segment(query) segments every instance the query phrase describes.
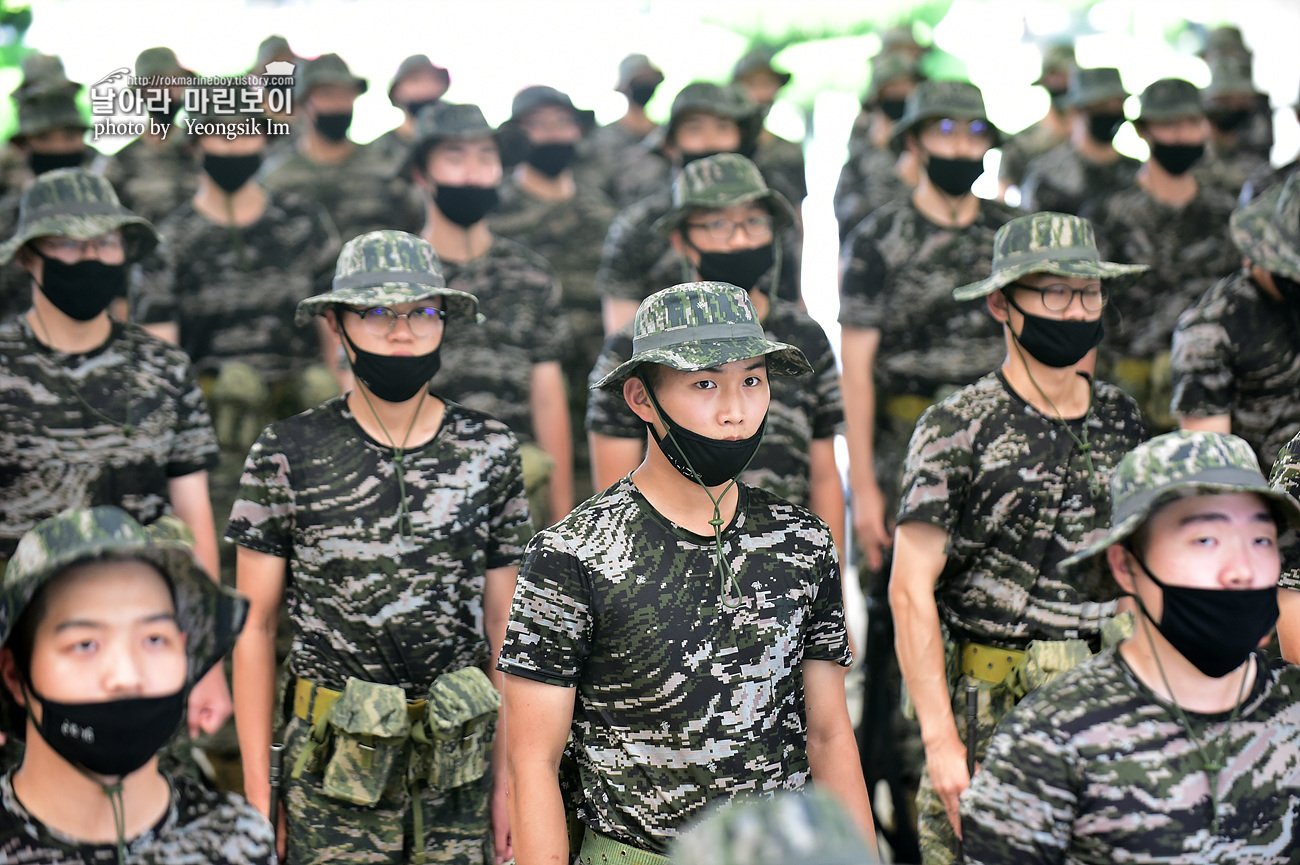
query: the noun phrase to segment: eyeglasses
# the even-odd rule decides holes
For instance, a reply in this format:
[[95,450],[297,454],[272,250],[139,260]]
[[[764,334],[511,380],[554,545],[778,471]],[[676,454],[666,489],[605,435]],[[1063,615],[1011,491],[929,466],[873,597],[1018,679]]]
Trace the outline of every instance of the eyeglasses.
[[124,252],[123,239],[118,231],[84,240],[55,236],[42,237],[37,243],[47,255],[64,258],[78,257],[85,258],[91,251],[101,258],[109,254],[119,254]]
[[1017,282],[1011,284],[1020,289],[1037,292],[1040,296],[1044,309],[1054,312],[1063,312],[1068,309],[1076,296],[1079,298],[1082,308],[1088,312],[1097,312],[1102,310],[1108,301],[1108,292],[1099,285],[1082,288],[1074,288],[1065,284],[1052,284],[1044,286],[1032,286]]
[[704,222],[687,223],[688,227],[705,231],[712,240],[719,242],[727,242],[733,238],[737,229],[742,229],[750,240],[763,240],[771,237],[773,230],[773,219],[770,214],[750,216],[740,222],[721,218],[712,219]]
[[960,131],[964,131],[969,137],[986,137],[991,135],[991,126],[986,120],[974,119],[966,121],[945,117],[935,121],[927,127],[945,137],[955,135]]
[[405,320],[413,336],[420,338],[431,336],[441,328],[446,317],[446,311],[432,307],[419,308],[400,315],[388,307],[373,307],[359,310],[348,308],[348,310],[359,317],[366,332],[373,337],[384,337],[393,331],[398,320]]

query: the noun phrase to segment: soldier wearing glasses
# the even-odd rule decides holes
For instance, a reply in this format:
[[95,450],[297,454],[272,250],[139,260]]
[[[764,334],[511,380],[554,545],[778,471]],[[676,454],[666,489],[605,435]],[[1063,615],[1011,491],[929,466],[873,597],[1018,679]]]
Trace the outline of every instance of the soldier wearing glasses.
[[[1091,379],[1087,358],[1103,337],[1102,312],[1108,297],[1101,280],[1144,271],[1145,267],[1099,261],[1091,224],[1070,214],[1040,213],[1014,219],[996,233],[992,276],[951,292],[956,301],[986,298],[988,311],[1003,333],[1005,359],[999,368],[929,408],[920,418],[908,448],[889,589],[901,669],[920,724],[926,764],[917,800],[922,860],[925,864],[955,862],[959,833],[958,794],[969,785],[966,747],[973,742],[979,759],[997,722],[1025,695],[1094,653],[1116,630],[1114,593],[1106,591],[1099,568],[1059,576],[1058,563],[1105,534],[1110,522],[1108,491],[1112,469],[1144,436],[1137,404],[1115,386]],[[963,711],[968,686],[978,690],[977,730],[967,731]]]

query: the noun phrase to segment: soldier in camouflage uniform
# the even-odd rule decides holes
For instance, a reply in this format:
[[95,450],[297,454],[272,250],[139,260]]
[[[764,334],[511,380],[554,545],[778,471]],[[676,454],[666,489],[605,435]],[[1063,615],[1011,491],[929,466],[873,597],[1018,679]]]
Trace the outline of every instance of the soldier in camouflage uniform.
[[[991,277],[952,291],[957,300],[986,299],[988,311],[1004,330],[1006,357],[1000,368],[931,407],[920,417],[907,450],[889,588],[900,665],[925,746],[925,765],[916,802],[923,865],[958,862],[958,794],[968,786],[967,750],[981,758],[994,726],[1021,697],[1101,646],[1104,623],[1115,614],[1114,596],[1093,572],[1058,578],[1055,565],[1102,534],[1110,524],[1106,487],[1115,464],[1144,437],[1137,404],[1115,386],[1093,380],[1079,365],[1101,339],[1101,314],[1107,296],[1101,280],[1142,271],[1143,267],[1099,261],[1089,223],[1072,215],[1041,213],[1014,219],[997,232]],[[964,710],[967,688],[978,689],[978,729],[968,730]]]
[[868,848],[866,840],[838,802],[818,791],[794,793],[779,793],[770,798],[755,798],[721,805],[695,826],[677,838],[671,847],[671,865],[846,865],[874,865],[880,861]]
[[1232,239],[1244,258],[1242,270],[1216,284],[1180,318],[1172,343],[1173,394],[1171,412],[1178,416],[1181,428],[1235,433],[1251,444],[1261,465],[1270,469],[1281,447],[1300,431],[1300,404],[1295,397],[1300,387],[1300,177],[1294,177],[1231,214]]
[[[674,208],[655,225],[672,239],[673,247],[697,277],[738,285],[751,284],[749,295],[768,339],[797,346],[813,365],[813,378],[781,378],[771,382],[771,398],[764,441],[740,479],[812,511],[828,523],[838,548],[843,544],[844,498],[834,455],[833,436],[842,430],[842,409],[838,373],[830,343],[820,325],[794,304],[769,297],[775,231],[794,222],[793,210],[782,194],[768,188],[756,166],[740,154],[723,153],[687,164],[674,186]],[[597,490],[606,488],[642,463],[646,427],[619,394],[600,388],[591,390],[587,418]],[[633,351],[633,330],[627,326],[609,338],[590,376],[594,384],[628,359]]]
[[[197,190],[200,168],[183,126],[174,122],[175,115],[184,105],[186,87],[182,85],[137,88],[140,97],[157,101],[160,111],[148,113],[144,121],[144,132],[108,159],[104,172],[119,194],[124,204],[150,221],[157,222],[188,200]],[[135,76],[143,77],[195,78],[194,73],[181,66],[174,51],[164,46],[142,51],[135,61]],[[167,91],[165,111],[158,99],[162,91]],[[155,124],[167,130],[165,137],[155,131]]]
[[417,118],[420,111],[442,99],[450,85],[450,76],[447,68],[436,65],[424,53],[406,57],[399,66],[388,89],[390,103],[403,111],[403,122],[396,127],[384,133],[370,143],[369,147],[380,152],[396,174],[405,161],[416,135]]
[[549,263],[535,252],[493,232],[485,216],[497,204],[504,150],[511,150],[512,130],[493,131],[476,105],[441,104],[424,110],[406,168],[425,197],[427,211],[425,237],[438,253],[447,285],[475,296],[489,317],[483,328],[451,330],[446,337],[450,352],[440,385],[441,395],[502,420],[521,441],[526,482],[537,525],[546,525],[565,515],[573,506],[573,459],[572,436],[561,362],[569,350],[569,331],[561,307],[562,287]]
[[386,230],[360,236],[343,247],[332,291],[302,301],[297,314],[302,325],[318,314],[341,333],[356,385],[350,394],[267,428],[251,451],[226,537],[238,545],[238,586],[251,599],[250,626],[235,649],[236,708],[248,799],[265,814],[268,810],[268,755],[276,690],[275,637],[279,607],[287,602],[294,631],[288,660],[293,711],[284,733],[288,851],[293,862],[404,862],[483,863],[489,824],[493,827],[498,862],[510,855],[504,806],[503,763],[492,744],[498,694],[484,673],[495,665],[523,546],[531,533],[516,440],[501,422],[429,393],[446,331],[476,328],[478,304],[472,295],[446,288],[433,247],[413,235]]
[[[1267,163],[1257,168],[1251,175],[1242,189],[1239,201],[1244,204],[1276,185],[1281,184],[1300,169],[1300,156],[1276,169],[1271,165]],[[1290,106],[1298,122],[1300,122],[1300,97]]]
[[1255,107],[1260,94],[1252,84],[1249,60],[1221,57],[1211,63],[1211,82],[1202,92],[1207,118],[1210,123],[1210,135],[1206,157],[1195,171],[1201,181],[1223,187],[1238,198],[1247,180],[1262,167],[1270,165],[1267,153],[1261,154],[1247,144],[1243,136],[1255,114]]
[[8,863],[172,863],[192,860],[217,865],[267,865],[275,861],[271,825],[243,800],[159,771],[157,751],[181,720],[186,692],[218,664],[244,623],[247,601],[211,582],[183,543],[154,536],[117,507],[72,510],[38,523],[21,541],[0,585],[0,660],[9,719],[2,732],[26,738],[24,763],[0,777],[0,859]]
[[[269,137],[268,152],[292,151],[295,140],[295,127],[293,109],[293,89],[292,80],[295,76],[290,74],[290,83],[277,83],[266,87],[263,92],[262,105],[268,118],[284,125],[283,127],[269,127],[277,133]],[[258,47],[255,64],[248,74],[258,76],[265,75],[268,64],[279,62],[293,65],[296,74],[305,61],[294,52],[285,36],[273,35],[263,40]],[[282,92],[271,98],[270,92],[273,88]]]
[[[27,96],[38,93],[65,92],[75,97],[83,85],[67,79],[62,60],[58,56],[35,53],[24,58],[22,64],[23,79],[10,95],[16,104],[20,104]],[[0,197],[16,191],[19,195],[31,178],[26,152],[9,140],[0,151]]]
[[[773,189],[783,194],[792,203],[797,214],[807,193],[804,158],[801,143],[783,139],[764,127],[759,131],[751,157]],[[766,118],[780,90],[790,83],[792,76],[788,71],[775,68],[772,63],[774,52],[771,48],[761,47],[752,50],[738,60],[733,69],[732,84],[742,89],[757,106],[760,118]]]
[[[580,160],[577,169],[580,184],[603,190],[617,209],[630,206],[643,196],[623,186],[631,165],[650,159],[651,164],[665,162],[651,139],[659,126],[646,115],[645,108],[664,78],[663,72],[643,54],[629,54],[619,64],[618,79],[614,90],[624,95],[628,102],[625,114],[616,121],[593,130],[580,144]],[[633,177],[640,172],[631,171]]]
[[1073,69],[1070,74],[1070,87],[1062,102],[1070,128],[1069,139],[1029,162],[1021,186],[1023,208],[1029,212],[1046,211],[1079,214],[1088,200],[1131,188],[1134,184],[1140,164],[1137,160],[1119,153],[1111,143],[1125,120],[1123,105],[1129,95],[1122,85],[1118,69],[1111,67],[1089,69]]
[[354,143],[348,137],[355,99],[367,90],[367,80],[353,75],[340,56],[330,53],[305,62],[295,73],[294,110],[298,117],[294,151],[275,154],[266,164],[261,178],[266,190],[293,194],[319,203],[329,214],[344,242],[372,230],[388,228],[418,232],[424,215],[417,194],[393,170],[393,166],[376,147]]
[[917,183],[919,168],[910,153],[896,154],[889,145],[893,124],[902,118],[906,99],[919,81],[919,74],[914,62],[904,55],[883,52],[872,57],[870,85],[862,100],[862,112],[855,123],[849,142],[849,157],[841,171],[834,195],[834,206],[841,242],[860,221],[885,204],[905,197]]
[[1020,187],[1024,180],[1026,169],[1032,160],[1068,140],[1070,136],[1070,126],[1066,117],[1064,101],[1067,93],[1070,74],[1075,65],[1075,53],[1072,44],[1049,45],[1044,51],[1040,77],[1032,83],[1046,90],[1050,98],[1048,109],[1044,117],[1007,139],[1001,146],[1001,160],[999,164],[999,199],[1004,199],[1010,187]]
[[[605,240],[595,286],[602,299],[605,332],[608,336],[633,320],[638,304],[663,285],[677,282],[683,276],[682,258],[673,250],[667,237],[654,231],[653,224],[673,208],[670,177],[665,173],[659,190],[618,213]],[[748,152],[761,126],[753,104],[742,92],[706,82],[694,82],[684,87],[674,100],[663,144],[664,152],[671,157],[676,175],[690,161],[721,152]],[[790,226],[781,233],[782,266],[778,296],[790,301],[799,301],[799,260],[801,243],[797,227]]]
[[[1279,545],[1282,551],[1282,570],[1278,585],[1280,614],[1277,629],[1278,642],[1282,657],[1291,664],[1300,664],[1300,532],[1287,527],[1279,537]],[[1300,433],[1282,448],[1275,461],[1271,477],[1271,486],[1295,497],[1300,496]]]
[[[837,558],[827,525],[804,509],[734,480],[759,444],[768,407],[768,377],[805,374],[812,370],[798,348],[767,339],[744,289],[703,281],[666,288],[644,301],[636,317],[633,356],[594,385],[620,392],[650,430],[646,459],[638,469],[533,539],[521,570],[500,663],[505,678],[512,828],[520,860],[531,861],[624,861],[665,865],[667,843],[712,802],[743,794],[802,788],[810,779],[841,802],[866,833],[871,833],[870,807],[845,706],[843,667],[850,663]],[[569,792],[586,833],[579,847],[568,848],[557,767],[571,734],[577,781]]]
[[1199,182],[1190,169],[1203,153],[1208,129],[1197,88],[1181,79],[1161,79],[1148,86],[1141,95],[1141,110],[1134,126],[1151,148],[1151,155],[1139,170],[1136,185],[1088,203],[1082,213],[1094,223],[1100,250],[1120,262],[1149,264],[1152,270],[1112,303],[1106,351],[1101,354],[1101,374],[1133,394],[1156,429],[1167,429],[1175,424],[1168,410],[1171,388],[1169,345],[1178,317],[1219,280],[1240,267],[1240,255],[1228,239],[1228,222],[1236,197],[1219,187]]
[[[1198,56],[1211,68],[1226,60],[1242,69],[1247,79],[1252,78],[1253,52],[1245,45],[1240,28],[1233,26],[1222,26],[1207,32],[1205,43]],[[1267,163],[1274,145],[1273,122],[1273,110],[1267,93],[1255,92],[1250,120],[1242,123],[1237,134],[1238,142],[1242,147],[1253,152]]]
[[1061,564],[1063,570],[1107,563],[1113,578],[1139,609],[1137,634],[1066,674],[1022,704],[1002,723],[961,806],[966,863],[1185,863],[1275,865],[1294,863],[1300,846],[1296,774],[1300,761],[1300,669],[1277,663],[1255,648],[1278,620],[1279,527],[1300,523],[1300,507],[1290,495],[1269,488],[1246,441],[1225,434],[1183,431],[1164,435],[1141,445],[1123,459],[1111,480],[1114,524],[1110,532]]

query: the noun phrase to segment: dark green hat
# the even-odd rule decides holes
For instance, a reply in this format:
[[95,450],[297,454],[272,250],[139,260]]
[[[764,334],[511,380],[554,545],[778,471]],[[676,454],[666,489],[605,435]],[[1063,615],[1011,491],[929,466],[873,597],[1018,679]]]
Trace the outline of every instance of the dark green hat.
[[1130,537],[1160,507],[1178,498],[1209,494],[1254,493],[1264,497],[1287,524],[1300,526],[1300,504],[1286,492],[1270,487],[1261,471],[1253,448],[1243,439],[1227,434],[1193,431],[1179,431],[1162,435],[1138,445],[1123,458],[1111,477],[1112,526],[1104,536],[1062,562],[1062,570],[1080,565]]
[[64,128],[86,130],[90,128],[83,116],[72,91],[64,90],[48,90],[31,93],[18,101],[18,127],[11,140],[20,144],[28,138],[51,130]]
[[291,48],[287,39],[279,35],[272,35],[263,40],[259,45],[256,57],[255,72],[260,75],[268,63],[273,62],[279,59],[296,64],[302,60]]
[[1063,105],[1069,108],[1083,108],[1113,99],[1126,99],[1130,94],[1123,86],[1119,70],[1113,67],[1076,68],[1071,71],[1069,86]]
[[671,141],[677,125],[687,115],[695,113],[707,113],[731,120],[739,126],[741,133],[742,150],[755,139],[761,128],[761,119],[758,108],[752,100],[739,87],[719,85],[711,82],[695,81],[685,86],[674,98],[665,134],[664,143]]
[[1300,173],[1292,172],[1284,183],[1276,184],[1249,203],[1240,207],[1230,215],[1230,230],[1233,241],[1243,255],[1262,269],[1300,280]]
[[621,61],[618,67],[618,80],[614,90],[619,91],[626,91],[634,80],[639,79],[646,80],[653,79],[656,84],[664,81],[664,74],[645,54],[635,53],[627,56]]
[[299,103],[306,99],[314,88],[325,85],[336,85],[355,88],[360,95],[368,90],[368,83],[366,79],[353,74],[344,60],[337,53],[328,53],[305,62],[301,69],[295,71],[295,98]]
[[959,300],[969,300],[986,296],[1030,274],[1047,273],[1065,277],[1099,278],[1104,279],[1145,272],[1149,266],[1114,263],[1099,260],[1092,226],[1087,219],[1068,214],[1041,212],[1016,218],[1001,226],[995,235],[991,277],[953,289],[953,298]]
[[738,82],[750,74],[759,71],[765,71],[777,78],[780,83],[778,87],[783,87],[789,83],[793,75],[788,71],[776,69],[772,63],[775,53],[772,48],[759,46],[751,50],[741,57],[733,67],[732,76],[733,82]]
[[512,101],[510,121],[519,122],[531,111],[543,106],[552,105],[566,109],[572,113],[577,123],[584,132],[589,131],[595,125],[595,111],[577,109],[568,94],[548,86],[535,85],[520,90]]
[[988,124],[995,148],[1003,141],[1003,133],[989,121],[980,89],[972,83],[960,81],[938,81],[928,80],[920,82],[906,100],[904,115],[894,125],[891,132],[891,146],[895,152],[902,152],[906,134],[923,121],[937,118],[970,119],[982,119]]
[[405,79],[419,72],[431,72],[436,76],[442,78],[444,87],[450,87],[450,78],[449,71],[444,67],[438,66],[432,62],[426,54],[417,54],[405,58],[399,66],[391,82],[387,92],[390,102],[396,105],[393,94],[397,86]]
[[901,79],[908,79],[915,83],[921,80],[917,64],[909,55],[893,52],[882,52],[873,56],[870,61],[870,82],[861,102],[866,107],[873,107],[878,102],[881,90],[889,83]]
[[34,53],[24,58],[22,62],[23,79],[19,86],[12,93],[14,100],[21,100],[28,96],[50,92],[67,92],[74,95],[83,87],[80,83],[71,81],[66,77],[64,65],[59,56]]
[[813,370],[799,348],[767,339],[747,290],[726,283],[694,282],[677,285],[652,294],[641,303],[634,320],[632,357],[590,387],[619,392],[626,379],[633,375],[643,363],[657,363],[682,371],[698,371],[753,357],[766,356],[768,376],[798,376]]
[[1159,122],[1177,120],[1188,117],[1205,116],[1199,89],[1184,79],[1164,78],[1151,83],[1145,88],[1140,96],[1140,110],[1138,120]]
[[413,171],[423,171],[429,152],[440,142],[446,140],[470,140],[490,137],[496,141],[504,165],[516,163],[518,153],[527,143],[519,128],[508,125],[495,129],[488,123],[480,108],[474,104],[463,104],[440,101],[422,109],[417,116],[415,136],[399,174],[406,177]]
[[755,202],[766,202],[778,229],[792,224],[796,221],[794,211],[788,200],[780,193],[769,188],[756,165],[742,154],[727,152],[692,161],[685,166],[673,184],[673,208],[651,226],[656,232],[666,235],[677,229],[696,209],[719,209]]
[[192,547],[181,539],[189,532],[175,517],[167,517],[147,529],[118,507],[101,506],[89,509],[69,510],[38,523],[21,538],[5,571],[0,589],[0,645],[8,641],[14,628],[38,590],[74,566],[110,558],[138,559],[154,565],[166,576],[172,590],[178,627],[186,635],[187,685],[192,686],[221,659],[242,630],[249,602],[233,590],[212,581],[195,559]]
[[167,47],[154,47],[143,51],[138,55],[135,64],[135,74],[136,78],[171,77],[184,77],[193,78],[197,77],[196,73],[180,65],[175,51]]
[[478,323],[483,319],[478,313],[478,301],[472,294],[448,288],[441,272],[440,262],[432,246],[420,237],[398,230],[379,230],[360,235],[344,245],[339,257],[331,291],[305,299],[298,304],[294,322],[300,326],[308,323],[312,317],[337,304],[369,307],[394,305],[435,297],[443,298],[448,319]]
[[0,264],[8,263],[21,246],[36,237],[57,236],[85,240],[121,229],[128,262],[137,261],[154,249],[160,238],[151,223],[121,205],[109,181],[82,168],[64,168],[42,173],[25,191],[21,199],[17,233],[0,246]]
[[1223,55],[1213,59],[1209,63],[1211,78],[1210,84],[1200,92],[1203,100],[1208,101],[1225,96],[1241,96],[1254,97],[1259,93],[1253,84],[1250,63],[1244,58],[1228,55]]
[[738,799],[713,808],[701,821],[674,840],[670,848],[671,865],[871,865],[880,861],[868,851],[868,844],[858,827],[836,800],[825,793],[786,791],[773,797]]
[[1044,50],[1040,75],[1033,83],[1036,86],[1045,86],[1045,80],[1049,74],[1063,72],[1067,73],[1074,69],[1076,64],[1075,50],[1072,44],[1063,43],[1050,45]]
[[1220,56],[1232,56],[1250,58],[1254,55],[1246,46],[1240,29],[1235,26],[1221,26],[1207,32],[1204,44],[1198,55],[1207,61]]

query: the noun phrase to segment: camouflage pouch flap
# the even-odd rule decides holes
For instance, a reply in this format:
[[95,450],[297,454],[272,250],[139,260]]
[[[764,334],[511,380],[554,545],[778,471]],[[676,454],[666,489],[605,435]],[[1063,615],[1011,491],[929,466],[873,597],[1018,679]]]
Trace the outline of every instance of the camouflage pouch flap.
[[349,678],[342,694],[331,708],[328,722],[333,738],[333,750],[323,775],[322,792],[327,796],[357,805],[372,806],[378,803],[388,785],[389,777],[402,754],[411,729],[404,690],[395,686],[377,684]]
[[500,694],[485,674],[479,667],[468,667],[439,676],[430,687],[426,711],[426,721],[430,737],[437,739],[445,739],[460,736],[463,725],[483,715],[496,712],[500,705]]
[[424,721],[412,730],[413,754],[408,773],[413,779],[422,778],[433,791],[450,790],[481,778],[489,768],[500,696],[484,672],[475,666],[439,676],[431,686]]
[[337,731],[346,734],[365,735],[381,738],[406,738],[410,731],[410,725],[405,692],[397,686],[378,684],[349,678],[341,695],[333,705],[329,724]]
[[1004,686],[1017,700],[1054,680],[1064,673],[1090,658],[1092,654],[1087,642],[1076,639],[1056,641],[1032,641],[1026,648],[1024,657],[1007,675]]

